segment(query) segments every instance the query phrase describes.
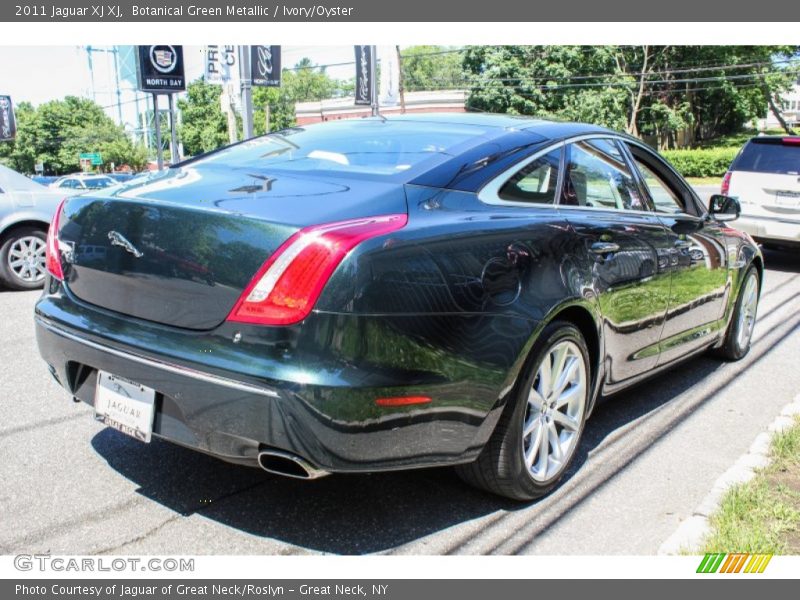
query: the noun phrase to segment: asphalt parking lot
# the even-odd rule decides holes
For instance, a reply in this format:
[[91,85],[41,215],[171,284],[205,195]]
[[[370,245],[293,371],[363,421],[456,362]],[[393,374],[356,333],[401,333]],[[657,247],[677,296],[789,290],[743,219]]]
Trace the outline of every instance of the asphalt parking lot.
[[0,553],[111,554],[280,554],[325,553],[475,554],[492,553],[585,554],[652,554],[698,504],[714,483],[800,389],[800,311],[800,255],[766,251],[768,269],[751,352],[745,360],[731,365],[703,355],[641,386],[601,403],[590,421],[575,464],[560,490],[539,502],[518,505],[465,487],[448,468],[366,476],[333,476],[309,483],[278,478],[254,469],[233,466],[157,440],[147,446],[94,422],[90,406],[75,403],[51,380],[36,350],[31,310],[39,292],[0,291],[0,362],[2,366],[0,438]]

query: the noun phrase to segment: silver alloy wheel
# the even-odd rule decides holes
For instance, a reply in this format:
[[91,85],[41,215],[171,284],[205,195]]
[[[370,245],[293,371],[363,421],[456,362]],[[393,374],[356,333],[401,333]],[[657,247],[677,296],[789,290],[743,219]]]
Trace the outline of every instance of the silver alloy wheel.
[[743,286],[742,293],[742,299],[740,304],[736,335],[736,341],[739,349],[743,350],[747,348],[754,328],[756,318],[758,299],[758,282],[756,273],[752,270]]
[[586,407],[587,388],[588,384],[587,369],[583,355],[577,344],[569,340],[563,340],[550,348],[542,361],[529,391],[522,436],[522,449],[524,462],[532,478],[538,482],[548,481],[560,473],[567,464],[577,445]]
[[9,250],[7,260],[9,267],[16,277],[22,281],[29,283],[39,282],[44,279],[46,271],[46,245],[45,241],[35,236],[25,236],[14,241]]

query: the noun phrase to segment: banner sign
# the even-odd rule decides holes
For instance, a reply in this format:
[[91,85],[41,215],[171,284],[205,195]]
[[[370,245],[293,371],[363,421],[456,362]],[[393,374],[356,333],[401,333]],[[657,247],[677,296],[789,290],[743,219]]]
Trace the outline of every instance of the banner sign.
[[250,47],[251,54],[250,59],[251,81],[253,86],[266,87],[280,87],[281,83],[281,47],[277,45],[263,46],[265,45],[255,45]]
[[223,85],[239,78],[239,58],[237,45],[207,45],[205,52],[205,67],[204,71],[206,83],[218,85]]
[[151,46],[137,46],[137,67],[138,89],[145,92],[162,93],[168,93],[184,91],[186,87],[182,46],[174,45],[153,45]]
[[11,98],[10,96],[0,96],[0,141],[9,141],[14,139],[16,134],[16,125]]
[[374,58],[372,54],[372,46],[366,45],[357,45],[355,48],[355,64],[356,68],[355,89],[355,104],[371,106],[375,84],[373,80],[373,64]]

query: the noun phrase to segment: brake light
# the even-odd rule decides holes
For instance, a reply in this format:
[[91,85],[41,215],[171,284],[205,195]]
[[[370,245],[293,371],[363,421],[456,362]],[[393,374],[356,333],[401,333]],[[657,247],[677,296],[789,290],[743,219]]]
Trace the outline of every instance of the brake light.
[[781,140],[784,145],[800,145],[800,137],[785,137]]
[[66,199],[65,197],[58,205],[48,230],[46,245],[46,269],[53,277],[61,281],[64,279],[59,248],[58,232],[60,223],[60,218]]
[[721,194],[728,196],[730,187],[730,182],[732,174],[731,171],[727,171],[724,176],[721,185]]
[[258,271],[228,316],[229,321],[269,325],[288,325],[302,321],[309,314],[332,273],[352,249],[365,240],[390,233],[400,229],[407,224],[407,215],[396,214],[351,220],[304,228],[293,235],[277,249]]

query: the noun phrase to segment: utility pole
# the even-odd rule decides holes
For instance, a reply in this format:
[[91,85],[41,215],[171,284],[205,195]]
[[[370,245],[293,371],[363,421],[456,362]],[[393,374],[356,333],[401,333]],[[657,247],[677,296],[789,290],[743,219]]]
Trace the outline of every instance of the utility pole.
[[270,133],[270,108],[269,104],[266,104],[265,109],[265,132],[266,134]]
[[405,104],[404,75],[403,76],[402,57],[400,51],[400,47],[398,44],[396,47],[398,70],[398,88],[400,104],[401,114],[405,114],[406,111]]
[[155,123],[154,122],[155,129],[157,153],[157,161],[158,171],[162,170],[164,165],[163,160],[163,150],[161,138],[161,127],[159,110],[158,105],[158,93],[152,93],[153,102]]
[[253,137],[253,113],[252,96],[250,58],[250,45],[239,46],[240,77],[241,87],[242,108],[243,130],[243,139],[246,140]]
[[378,88],[376,80],[377,66],[377,57],[376,46],[372,45],[370,48],[371,59],[370,64],[371,99],[371,112],[372,116],[378,116],[379,112],[378,99]]
[[222,110],[226,115],[227,119],[229,142],[232,144],[238,142],[238,129],[235,111],[234,108],[234,87],[232,83],[225,83],[223,89],[220,99]]
[[174,94],[168,94],[171,135],[171,164],[174,165],[180,161],[178,144],[177,141],[177,133],[176,114],[174,104]]

